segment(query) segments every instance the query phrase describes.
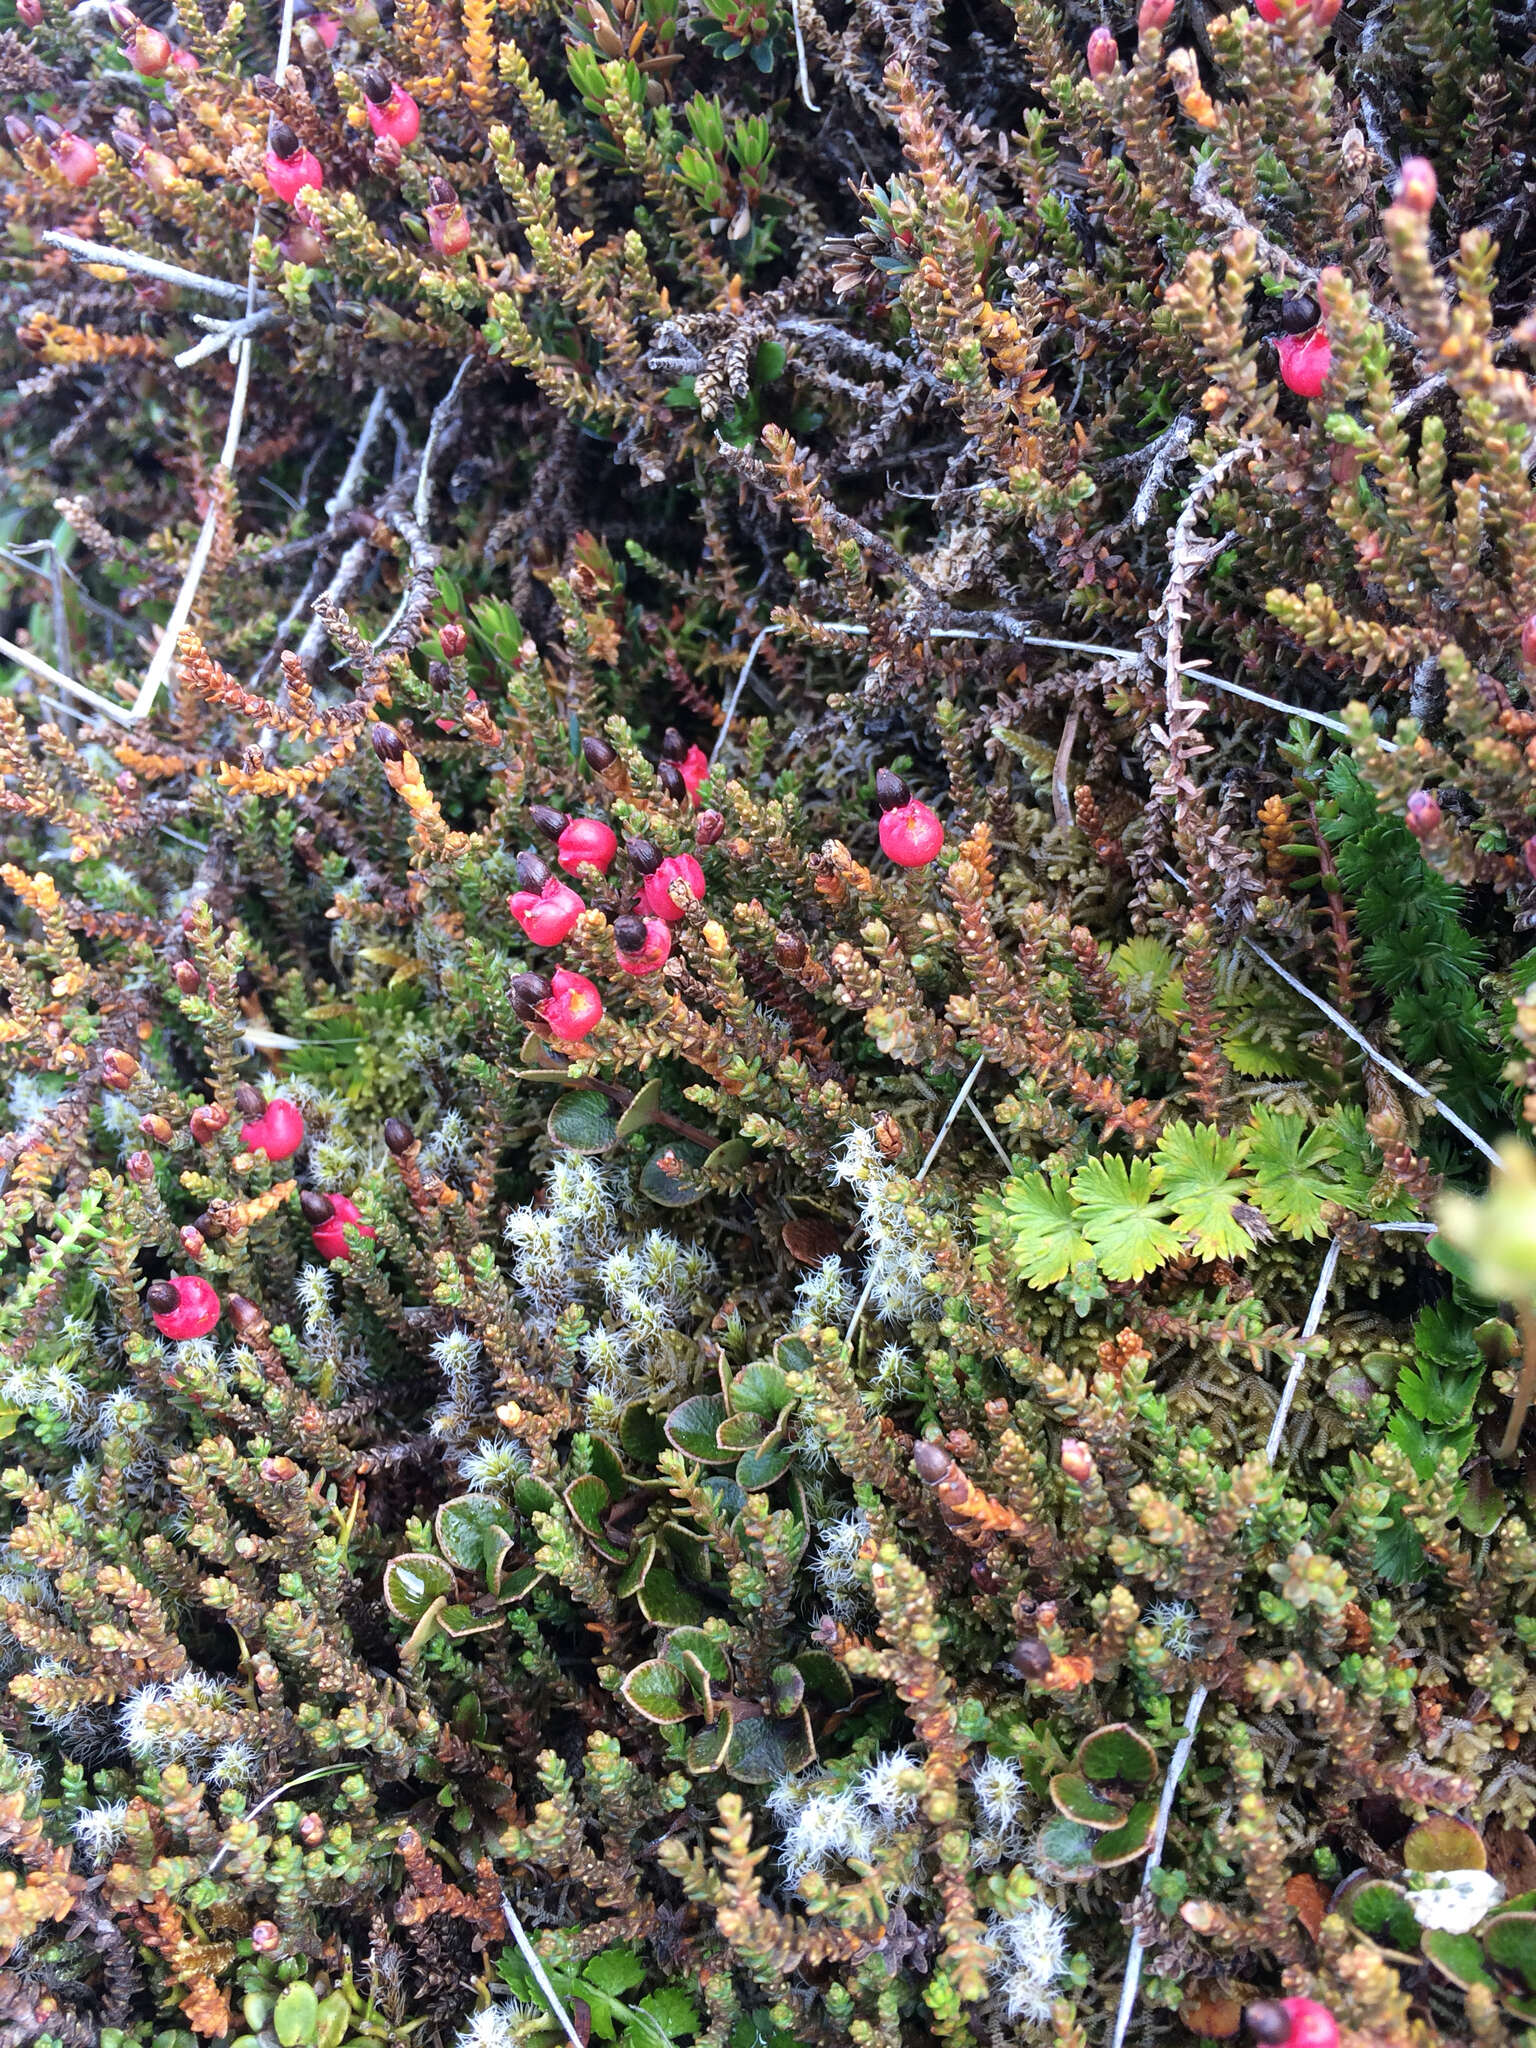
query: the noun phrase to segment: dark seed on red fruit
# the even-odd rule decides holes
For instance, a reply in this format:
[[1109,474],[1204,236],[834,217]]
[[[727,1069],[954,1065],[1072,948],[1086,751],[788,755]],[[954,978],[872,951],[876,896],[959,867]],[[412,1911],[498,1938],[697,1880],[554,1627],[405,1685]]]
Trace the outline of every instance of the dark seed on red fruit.
[[673,801],[680,802],[688,800],[688,787],[680,769],[672,761],[664,759],[658,764],[657,779],[664,793]]
[[615,942],[620,951],[632,955],[643,951],[647,943],[648,935],[644,921],[636,915],[624,914],[616,919],[613,926]]
[[301,145],[294,131],[283,121],[275,118],[269,125],[268,146],[278,158],[284,161],[290,160],[299,153]]
[[885,812],[905,806],[911,801],[910,788],[902,778],[889,769],[880,768],[876,776],[876,795],[881,811]]
[[514,977],[509,986],[509,996],[513,1010],[523,1022],[531,1022],[537,1016],[539,1005],[548,1000],[552,988],[545,977],[532,972],[525,972]]
[[582,752],[589,766],[597,773],[602,773],[613,765],[618,757],[613,747],[599,735],[587,735],[582,742]]
[[375,105],[383,105],[390,99],[393,89],[387,77],[376,67],[371,67],[361,74],[360,83],[367,98]]
[[1244,2019],[1251,2034],[1268,2048],[1278,2048],[1289,2039],[1293,2029],[1291,2017],[1278,2001],[1260,2001],[1245,2007]]
[[539,831],[554,840],[558,840],[568,821],[566,815],[549,806],[539,804],[530,807],[529,816],[532,823]]
[[661,759],[671,761],[681,761],[687,753],[687,744],[680,733],[674,728],[668,727],[664,735],[660,747]]
[[1282,296],[1280,304],[1280,324],[1283,332],[1293,335],[1306,333],[1316,326],[1320,317],[1320,309],[1317,301],[1308,294],[1300,292],[1288,292]]
[[548,880],[551,872],[548,866],[533,849],[526,849],[517,855],[516,872],[521,889],[538,892]]
[[641,839],[633,839],[626,842],[626,855],[633,868],[642,875],[652,875],[660,865],[662,857],[659,851],[651,842]]
[[328,1221],[334,1213],[333,1205],[325,1195],[316,1191],[306,1190],[300,1194],[300,1208],[305,1221],[313,1230]]
[[175,1312],[180,1305],[180,1294],[176,1287],[168,1281],[158,1281],[151,1284],[146,1295],[147,1304],[153,1313],[168,1315]]
[[261,1117],[266,1107],[266,1102],[260,1090],[251,1084],[242,1082],[237,1086],[234,1096],[235,1107],[244,1119],[253,1119]]

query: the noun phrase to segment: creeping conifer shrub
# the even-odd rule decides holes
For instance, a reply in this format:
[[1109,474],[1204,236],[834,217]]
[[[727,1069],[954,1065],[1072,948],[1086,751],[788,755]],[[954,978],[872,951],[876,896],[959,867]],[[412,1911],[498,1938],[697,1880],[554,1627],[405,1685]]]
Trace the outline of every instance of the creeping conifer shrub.
[[1527,16],[1459,0],[967,5],[837,0],[355,0],[324,13],[310,0],[1,1],[0,418],[0,2035],[72,2048],[882,2048],[1245,2039],[1297,2048],[1505,2047],[1536,2029],[1536,1152],[1536,495],[1536,251]]

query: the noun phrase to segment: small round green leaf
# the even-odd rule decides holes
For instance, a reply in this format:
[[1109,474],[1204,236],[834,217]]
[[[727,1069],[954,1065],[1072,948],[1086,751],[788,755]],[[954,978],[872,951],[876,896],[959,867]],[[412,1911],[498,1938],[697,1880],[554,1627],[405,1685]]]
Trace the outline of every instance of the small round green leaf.
[[1158,1775],[1157,1755],[1150,1743],[1126,1723],[1111,1725],[1093,1732],[1080,1743],[1075,1763],[1082,1775],[1093,1781],[1119,1781],[1137,1785],[1150,1784]]
[[1058,1773],[1049,1780],[1049,1789],[1052,1802],[1064,1816],[1090,1829],[1107,1830],[1119,1827],[1125,1817],[1124,1809],[1101,1797],[1081,1774],[1074,1772]]
[[1524,1980],[1527,1990],[1536,1992],[1536,1913],[1513,1913],[1501,1912],[1482,1926],[1481,1937],[1486,1957],[1497,1965],[1517,1971]]
[[675,1139],[657,1149],[641,1173],[639,1184],[641,1192],[659,1206],[677,1208],[689,1206],[708,1192],[707,1184],[697,1177],[706,1155],[700,1147],[685,1140]]
[[1069,1819],[1059,1816],[1046,1821],[1036,1838],[1035,1866],[1041,1875],[1059,1882],[1083,1882],[1097,1875],[1091,1851],[1097,1838],[1092,1831]]
[[384,1570],[384,1598],[390,1611],[398,1619],[414,1625],[436,1600],[450,1596],[454,1589],[453,1573],[443,1559],[431,1553],[407,1552],[390,1560]]
[[1417,1872],[1464,1870],[1484,1871],[1487,1867],[1487,1853],[1481,1836],[1475,1827],[1450,1815],[1436,1813],[1412,1828],[1403,1842],[1402,1855],[1405,1869]]
[[665,1433],[669,1442],[686,1456],[707,1464],[731,1463],[734,1453],[720,1451],[716,1435],[725,1417],[724,1403],[718,1396],[701,1394],[690,1398],[671,1411],[666,1420]]
[[639,1665],[628,1673],[620,1688],[621,1695],[635,1712],[648,1721],[663,1725],[684,1722],[695,1709],[685,1676],[679,1667],[662,1658],[655,1658]]
[[1110,1868],[1139,1859],[1145,1855],[1155,1821],[1157,1807],[1153,1800],[1137,1803],[1122,1826],[1097,1838],[1091,1852],[1092,1862],[1100,1869]]
[[612,1148],[619,1138],[619,1123],[613,1112],[613,1105],[607,1096],[594,1090],[573,1090],[560,1095],[548,1114],[548,1134],[556,1145],[584,1154],[600,1154]]
[[300,1979],[284,1988],[273,2009],[272,2026],[282,2048],[307,2048],[315,2041],[319,2015],[319,2000],[312,1986]]

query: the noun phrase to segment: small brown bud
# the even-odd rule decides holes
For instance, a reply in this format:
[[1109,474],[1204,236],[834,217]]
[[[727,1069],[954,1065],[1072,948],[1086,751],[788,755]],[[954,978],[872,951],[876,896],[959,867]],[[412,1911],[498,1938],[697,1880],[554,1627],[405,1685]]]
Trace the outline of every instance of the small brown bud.
[[153,1159],[147,1151],[137,1150],[129,1155],[125,1163],[128,1175],[136,1184],[147,1185],[153,1181],[155,1172]]
[[657,767],[657,780],[664,794],[673,801],[681,803],[689,801],[688,786],[679,768],[671,761],[663,759]]
[[181,1226],[178,1235],[184,1251],[194,1261],[200,1261],[206,1253],[207,1245],[202,1233],[193,1225]]
[[435,660],[428,664],[427,679],[430,687],[441,694],[447,692],[452,686],[454,678],[451,670],[446,662]]
[[236,993],[243,998],[248,998],[256,992],[259,985],[256,976],[250,968],[242,966],[238,971],[235,978]]
[[1049,1672],[1053,1660],[1052,1654],[1046,1645],[1036,1638],[1025,1638],[1016,1645],[1008,1660],[1021,1677],[1038,1680]]
[[194,1109],[189,1120],[189,1127],[194,1141],[200,1145],[210,1144],[229,1124],[229,1114],[220,1104],[204,1104]]
[[394,1156],[400,1156],[410,1151],[415,1143],[415,1137],[411,1125],[403,1118],[390,1118],[384,1123],[383,1136],[387,1148]]
[[265,1111],[266,1101],[260,1090],[250,1083],[242,1082],[236,1088],[234,1094],[235,1107],[242,1117],[248,1119],[259,1119]]
[[243,1296],[232,1294],[225,1298],[225,1312],[237,1336],[248,1339],[257,1336],[268,1327],[266,1318],[255,1304]]
[[901,1157],[906,1147],[906,1137],[899,1122],[892,1116],[886,1115],[877,1121],[872,1131],[877,1145],[884,1159],[893,1161]]
[[334,1213],[333,1204],[324,1194],[311,1190],[304,1190],[299,1197],[300,1208],[305,1222],[314,1230],[330,1220]]
[[298,1831],[301,1842],[307,1847],[315,1848],[324,1840],[326,1832],[325,1824],[320,1815],[314,1812],[309,1812],[302,1816],[298,1826]]
[[716,844],[723,836],[725,824],[722,814],[714,810],[706,810],[699,813],[695,823],[695,842],[702,851]]
[[582,750],[587,763],[596,773],[601,774],[613,766],[618,757],[614,748],[600,735],[586,735],[582,741]]
[[948,1452],[940,1445],[927,1441],[920,1441],[914,1446],[913,1459],[919,1478],[926,1484],[932,1486],[937,1485],[949,1474],[953,1461]]
[[169,1121],[162,1115],[151,1113],[140,1118],[139,1125],[140,1132],[153,1143],[163,1146],[171,1144],[174,1136],[173,1128]]
[[128,1053],[118,1048],[109,1048],[102,1056],[102,1077],[104,1085],[121,1093],[129,1088],[139,1071],[138,1062]]
[[1087,1445],[1074,1438],[1064,1438],[1060,1447],[1059,1462],[1063,1473],[1078,1484],[1085,1484],[1093,1477],[1096,1468],[1092,1455]]
[[386,763],[398,763],[403,760],[406,752],[405,745],[398,732],[388,724],[380,722],[372,726],[370,736],[374,750],[379,759]]
[[439,630],[438,638],[444,657],[450,661],[463,656],[467,649],[468,639],[466,630],[462,623],[456,620],[449,620]]
[[299,1468],[291,1459],[283,1455],[267,1456],[262,1460],[259,1469],[260,1478],[266,1483],[276,1485],[287,1485],[299,1477]]
[[178,989],[185,995],[195,995],[201,986],[201,975],[195,963],[184,959],[176,962],[172,970],[172,975]]
[[806,941],[796,932],[789,930],[780,930],[775,936],[773,948],[775,958],[779,965],[792,972],[804,965],[807,957]]
[[258,1954],[268,1954],[275,1953],[281,1945],[281,1936],[278,1928],[272,1921],[262,1920],[252,1926],[250,1936],[252,1946]]
[[196,1227],[207,1241],[216,1242],[227,1234],[224,1221],[211,1209],[205,1209],[194,1219]]

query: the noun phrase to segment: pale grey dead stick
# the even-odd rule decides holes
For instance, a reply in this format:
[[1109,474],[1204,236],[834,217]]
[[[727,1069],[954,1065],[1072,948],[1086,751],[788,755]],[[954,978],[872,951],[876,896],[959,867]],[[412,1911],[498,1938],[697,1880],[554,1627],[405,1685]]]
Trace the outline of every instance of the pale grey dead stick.
[[193,316],[197,324],[209,326],[210,330],[202,339],[176,355],[173,360],[178,368],[190,367],[216,353],[227,345],[252,335],[275,323],[282,315],[282,308],[259,307],[256,311],[229,322],[220,321],[209,323],[198,316]]
[[[1496,1169],[1503,1169],[1503,1161],[1495,1148],[1430,1089],[1376,1048],[1350,1020],[1280,964],[1255,940],[1244,937],[1237,942],[1335,1026],[1371,1060],[1462,1134]],[[1188,881],[1165,860],[1162,868],[1181,888],[1188,889]]]
[[43,238],[46,243],[60,247],[84,261],[138,272],[176,286],[241,303],[247,299],[247,286],[212,277],[129,250],[88,240],[60,231],[48,231]]
[[[986,1055],[981,1055],[976,1060],[949,1109],[914,1179],[914,1186],[923,1181],[961,1110],[965,1105],[986,1061]],[[844,1335],[845,1343],[851,1341],[873,1288],[874,1278],[873,1266]]]
[[[1142,1871],[1143,1896],[1160,1864],[1174,1801],[1190,1757],[1209,1688],[1199,1684],[1192,1693],[1185,1713],[1183,1734],[1171,1757]],[[1266,1462],[1274,1464],[1292,1401],[1306,1363],[1306,1345],[1317,1332],[1340,1255],[1339,1240],[1331,1238],[1297,1344],[1293,1361],[1264,1451]],[[1110,2048],[1122,2048],[1139,1992],[1145,1945],[1139,1930],[1133,1933]]]
[[805,44],[800,15],[799,0],[791,0],[792,25],[796,49],[799,88],[803,103],[809,111],[820,111],[812,97]]
[[[924,630],[919,637],[938,639],[1004,640],[1017,644],[1043,647],[1112,659],[1132,666],[1140,662],[1142,654],[1097,643],[1086,643],[1051,636],[954,627],[937,627]],[[1210,672],[1202,659],[1180,664],[1181,672],[1228,694],[1350,737],[1350,727],[1335,717],[1281,700]],[[867,638],[870,628],[854,621],[821,621],[827,629]],[[1397,743],[1375,734],[1377,747],[1390,754],[1398,751]],[[782,625],[764,630],[783,631]]]
[[1338,1028],[1376,1064],[1459,1131],[1495,1168],[1502,1168],[1503,1162],[1495,1148],[1429,1089],[1379,1051],[1350,1021],[1286,969],[1253,940],[1244,938],[1242,945]]
[[[225,437],[206,515],[171,613],[133,703],[126,715],[102,696],[56,671],[48,679],[127,724],[137,723],[146,718],[168,677],[210,556],[223,509],[218,473],[231,477],[244,423],[252,358],[252,337],[246,333],[235,343],[237,372]],[[258,297],[255,246],[260,229],[259,204],[253,228],[247,283],[243,290],[187,271],[169,281],[243,300],[249,317],[256,309]],[[283,0],[275,75],[281,78],[287,65],[293,26],[294,0]],[[129,264],[124,253],[100,244],[80,242],[74,253],[84,253],[91,260],[142,269],[151,258]],[[69,248],[77,238],[54,236],[47,238]],[[160,266],[162,272],[176,266]]]
[[505,1920],[516,1944],[551,2014],[561,2027],[573,2048],[587,2048],[581,2037],[577,2032],[508,1898],[503,1892],[501,1901]]
[[710,754],[709,766],[712,772],[720,757],[740,700],[760,649],[767,638],[784,630],[782,625],[769,625],[761,629],[754,640],[728,700],[721,727]]

